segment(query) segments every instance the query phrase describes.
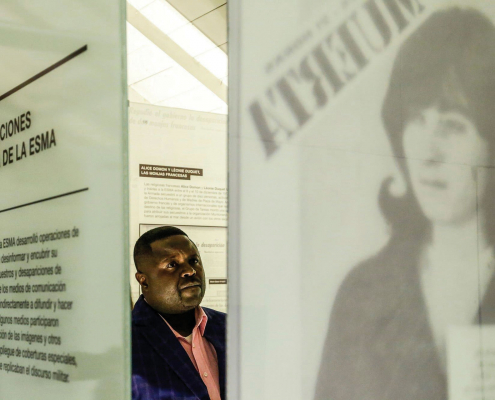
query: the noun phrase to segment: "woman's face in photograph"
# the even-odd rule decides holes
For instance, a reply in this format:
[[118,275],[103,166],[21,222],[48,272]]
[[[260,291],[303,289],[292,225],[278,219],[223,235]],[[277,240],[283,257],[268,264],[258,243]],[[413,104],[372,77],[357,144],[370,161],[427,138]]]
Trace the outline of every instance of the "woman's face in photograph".
[[433,106],[425,109],[410,112],[404,130],[403,143],[407,166],[410,176],[413,191],[425,216],[433,222],[449,224],[461,223],[475,216],[477,200],[484,190],[485,186],[484,182],[477,182],[475,167],[489,164],[488,144],[480,135],[474,123],[464,114],[459,111],[442,111]]

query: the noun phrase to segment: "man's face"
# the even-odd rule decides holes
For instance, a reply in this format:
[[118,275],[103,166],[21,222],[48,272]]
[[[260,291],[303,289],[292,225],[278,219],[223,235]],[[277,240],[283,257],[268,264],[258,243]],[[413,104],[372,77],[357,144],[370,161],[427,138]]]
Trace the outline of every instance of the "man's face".
[[179,314],[197,307],[202,301],[205,291],[205,276],[200,256],[196,247],[186,236],[180,235],[164,238],[151,243],[152,255],[142,256],[139,265],[139,271],[135,275],[142,288],[143,294],[148,304],[160,313],[169,314]]

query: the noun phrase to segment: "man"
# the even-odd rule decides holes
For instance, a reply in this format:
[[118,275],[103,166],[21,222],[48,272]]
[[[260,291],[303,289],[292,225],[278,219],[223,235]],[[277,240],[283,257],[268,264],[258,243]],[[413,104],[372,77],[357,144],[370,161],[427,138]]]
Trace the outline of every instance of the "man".
[[225,400],[225,331],[226,317],[224,313],[200,307],[205,291],[205,276],[199,252],[195,245],[182,230],[175,227],[167,226],[151,230],[142,235],[136,243],[134,250],[134,259],[137,271],[135,276],[141,287],[143,293],[137,302],[132,313],[132,400],[165,400],[174,399]]

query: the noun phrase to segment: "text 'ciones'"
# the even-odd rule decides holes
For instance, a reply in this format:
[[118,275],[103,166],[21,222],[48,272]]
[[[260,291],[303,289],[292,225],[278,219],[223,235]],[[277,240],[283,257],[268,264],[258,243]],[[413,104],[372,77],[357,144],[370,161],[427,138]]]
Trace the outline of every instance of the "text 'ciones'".
[[[17,144],[2,148],[2,159],[0,166],[4,167],[27,158],[27,157],[36,155],[57,145],[55,129],[50,128]],[[0,142],[4,142],[13,137],[31,128],[32,122],[31,111],[27,111],[22,114],[5,122],[0,125]]]

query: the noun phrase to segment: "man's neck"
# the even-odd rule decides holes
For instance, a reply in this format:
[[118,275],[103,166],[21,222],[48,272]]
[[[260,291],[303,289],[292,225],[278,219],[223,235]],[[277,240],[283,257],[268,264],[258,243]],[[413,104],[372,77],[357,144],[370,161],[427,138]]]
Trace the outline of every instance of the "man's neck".
[[196,323],[195,312],[195,308],[184,313],[178,314],[168,314],[160,313],[160,314],[176,332],[185,337],[189,336],[192,332]]

